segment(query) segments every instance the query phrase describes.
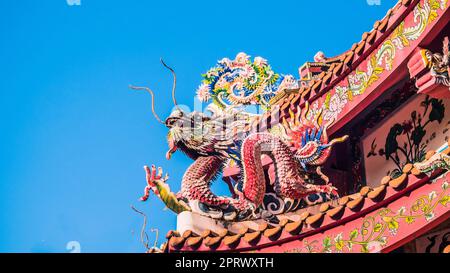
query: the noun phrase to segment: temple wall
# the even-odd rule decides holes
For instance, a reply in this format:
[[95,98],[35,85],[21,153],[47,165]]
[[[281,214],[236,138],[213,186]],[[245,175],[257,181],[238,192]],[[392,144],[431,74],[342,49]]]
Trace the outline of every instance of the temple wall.
[[366,133],[362,140],[367,185],[376,187],[384,176],[389,175],[393,176],[407,163],[419,161],[429,149],[438,149],[450,136],[450,99],[439,100],[428,98],[424,95],[416,95],[396,111],[380,122],[380,124]]
[[415,253],[443,253],[445,248],[450,245],[449,239],[450,235],[450,228],[446,228],[441,230],[435,231],[418,238],[411,243],[415,244]]

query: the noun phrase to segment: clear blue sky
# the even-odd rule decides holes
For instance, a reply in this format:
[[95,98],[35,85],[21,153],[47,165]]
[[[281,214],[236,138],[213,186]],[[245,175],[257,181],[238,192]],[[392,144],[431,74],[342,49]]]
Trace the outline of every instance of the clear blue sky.
[[169,1],[81,0],[81,6],[68,6],[65,0],[0,1],[0,252],[66,252],[67,241],[79,241],[82,252],[144,252],[138,237],[143,219],[129,208],[133,204],[149,216],[149,226],[161,230],[160,243],[168,229],[175,229],[176,217],[172,212],[163,210],[163,204],[153,197],[143,204],[138,201],[145,185],[143,165],[153,163],[164,168],[171,175],[170,184],[174,190],[178,190],[182,174],[191,161],[177,152],[170,162],[165,160],[167,130],[152,119],[149,94],[128,90],[128,84],[149,85],[157,94],[157,111],[163,117],[168,115],[172,106],[169,96],[172,75],[158,63],[161,56],[176,69],[179,80],[178,102],[192,107],[195,91],[201,80],[200,76],[224,56],[232,58],[241,51],[268,59],[274,70],[280,73],[298,75],[298,67],[320,50],[330,57],[346,51],[395,4],[395,0],[380,0],[380,5],[368,5],[366,0],[336,1]]

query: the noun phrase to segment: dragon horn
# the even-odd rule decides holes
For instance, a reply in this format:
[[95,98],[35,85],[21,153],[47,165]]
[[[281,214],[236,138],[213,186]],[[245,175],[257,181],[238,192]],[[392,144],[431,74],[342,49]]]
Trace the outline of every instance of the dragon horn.
[[159,122],[163,124],[165,123],[159,118],[160,117],[156,114],[155,110],[154,101],[154,94],[152,90],[150,88],[146,87],[141,87],[137,86],[129,85],[129,89],[130,88],[134,90],[144,90],[151,94],[152,102],[152,112],[154,116],[157,120]]

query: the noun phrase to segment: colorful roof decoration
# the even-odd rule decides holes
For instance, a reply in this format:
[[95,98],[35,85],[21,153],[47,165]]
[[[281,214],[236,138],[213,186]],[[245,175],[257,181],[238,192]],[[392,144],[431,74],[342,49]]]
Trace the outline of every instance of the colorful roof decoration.
[[260,105],[265,109],[270,108],[271,100],[285,90],[296,89],[298,88],[297,80],[292,76],[275,73],[265,59],[261,57],[255,57],[253,63],[250,59],[250,56],[244,53],[239,53],[233,61],[227,58],[218,61],[216,66],[212,68],[202,75],[204,79],[197,91],[197,96],[200,101],[205,102],[211,101],[220,107],[223,108],[233,105],[248,105],[253,104]]
[[[380,84],[394,84],[396,80],[384,81],[389,75],[394,74],[403,63],[404,58],[413,51],[426,34],[429,28],[437,24],[444,24],[443,15],[448,9],[448,2],[436,0],[417,1],[400,1],[392,8],[388,12],[382,20],[375,22],[374,27],[371,31],[364,33],[360,42],[354,44],[350,50],[336,57],[325,59],[320,62],[306,63],[300,70],[301,75],[312,75],[302,78],[302,83],[298,91],[287,96],[278,103],[279,109],[273,106],[272,111],[265,113],[263,117],[252,126],[257,127],[265,127],[272,123],[271,116],[288,117],[289,110],[296,111],[297,106],[303,107],[307,101],[311,106],[312,111],[309,117],[313,119],[322,108],[322,119],[335,121],[330,128],[331,133],[354,117],[357,113],[353,108],[374,92],[381,88]],[[319,71],[305,72],[302,70],[311,70],[311,67],[320,67]],[[402,73],[395,76],[402,77]]]

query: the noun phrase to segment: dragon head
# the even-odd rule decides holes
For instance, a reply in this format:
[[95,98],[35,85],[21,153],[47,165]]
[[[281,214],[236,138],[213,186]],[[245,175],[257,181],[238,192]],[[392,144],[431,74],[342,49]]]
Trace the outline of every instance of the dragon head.
[[154,97],[153,91],[147,87],[130,86],[131,89],[147,91],[151,95],[152,101],[152,112],[157,121],[169,128],[168,139],[169,148],[165,158],[170,159],[173,153],[179,149],[190,157],[194,159],[202,155],[207,155],[214,150],[212,146],[218,142],[214,140],[214,136],[205,132],[205,128],[212,127],[204,125],[208,125],[211,119],[202,113],[196,112],[192,112],[188,113],[182,110],[178,105],[175,97],[176,83],[176,75],[173,69],[166,65],[161,58],[161,62],[173,75],[172,99],[176,108],[167,119],[163,122],[155,112]]
[[194,160],[200,156],[209,156],[213,155],[236,159],[236,155],[239,151],[239,142],[240,138],[245,136],[244,132],[246,127],[253,121],[255,117],[238,111],[225,112],[218,109],[208,109],[213,113],[212,117],[201,112],[194,111],[189,113],[185,112],[180,109],[175,109],[165,121],[165,125],[169,130],[167,139],[169,147],[166,157],[169,160],[178,149]]
[[210,153],[214,152],[212,145],[214,144],[214,139],[213,134],[205,132],[211,127],[211,118],[200,112],[193,111],[195,112],[186,113],[180,109],[175,109],[165,121],[165,125],[169,130],[167,138],[168,141],[169,149],[166,154],[166,159],[170,160],[171,156],[179,149],[191,158],[195,159],[200,156],[206,156]]

